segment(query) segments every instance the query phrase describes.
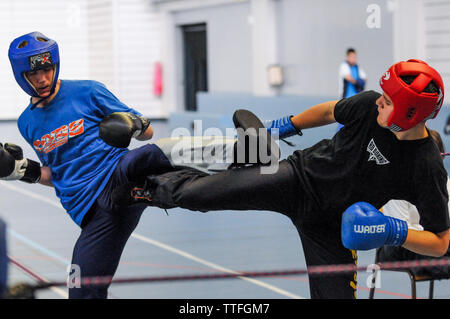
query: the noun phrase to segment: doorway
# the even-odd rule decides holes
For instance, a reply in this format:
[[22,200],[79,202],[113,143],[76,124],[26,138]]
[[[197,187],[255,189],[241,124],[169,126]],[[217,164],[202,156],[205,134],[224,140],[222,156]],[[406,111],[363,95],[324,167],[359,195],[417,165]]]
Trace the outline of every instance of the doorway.
[[197,111],[197,102],[196,93],[200,91],[204,92],[208,91],[207,70],[207,31],[206,24],[200,24],[188,25],[182,26],[183,42],[184,64],[184,94],[185,110],[190,111]]

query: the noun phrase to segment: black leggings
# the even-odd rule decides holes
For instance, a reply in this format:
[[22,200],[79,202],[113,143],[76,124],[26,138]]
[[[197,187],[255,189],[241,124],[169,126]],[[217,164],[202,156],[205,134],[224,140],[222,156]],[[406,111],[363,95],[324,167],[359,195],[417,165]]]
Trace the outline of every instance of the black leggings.
[[[163,208],[179,207],[197,211],[238,210],[262,210],[278,212],[290,217],[297,229],[301,238],[307,266],[356,263],[356,252],[347,249],[342,245],[340,235],[340,213],[328,214],[318,211],[307,197],[291,163],[285,160],[280,162],[278,171],[274,174],[262,174],[259,166],[237,168],[210,175],[191,169],[184,169],[155,176],[148,176],[147,183],[152,190],[153,205]],[[356,292],[356,274],[350,274],[310,276],[310,288],[311,298],[355,298]]]

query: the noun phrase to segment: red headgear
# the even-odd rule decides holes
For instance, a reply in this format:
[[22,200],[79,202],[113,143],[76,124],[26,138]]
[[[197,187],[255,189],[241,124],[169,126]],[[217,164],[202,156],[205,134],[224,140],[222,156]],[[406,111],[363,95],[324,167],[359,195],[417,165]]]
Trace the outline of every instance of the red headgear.
[[[406,62],[400,62],[393,65],[380,79],[380,85],[383,90],[393,101],[394,109],[388,121],[389,128],[394,131],[403,131],[411,128],[423,121],[436,117],[440,110],[444,99],[444,88],[443,81],[438,72],[423,61],[413,59]],[[423,91],[432,80],[438,88],[438,93],[427,93]],[[414,81],[410,84],[405,83],[400,76],[415,76]]]

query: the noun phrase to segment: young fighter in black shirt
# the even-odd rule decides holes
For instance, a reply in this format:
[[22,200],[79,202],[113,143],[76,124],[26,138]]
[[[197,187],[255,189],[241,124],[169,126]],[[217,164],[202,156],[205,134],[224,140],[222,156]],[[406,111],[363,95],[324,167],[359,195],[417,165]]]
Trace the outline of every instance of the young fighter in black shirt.
[[[200,211],[223,210],[266,210],[278,212],[290,217],[300,234],[307,266],[356,263],[356,252],[352,249],[370,249],[385,245],[400,245],[416,253],[435,256],[443,255],[447,251],[449,243],[449,217],[447,205],[448,197],[446,185],[447,177],[439,151],[426,129],[425,121],[436,116],[442,105],[444,93],[443,83],[440,75],[423,61],[410,60],[395,64],[383,75],[380,81],[383,94],[370,91],[349,98],[317,105],[296,116],[274,121],[268,126],[280,129],[280,138],[296,134],[299,130],[339,122],[345,126],[331,139],[323,140],[310,148],[296,151],[287,159],[280,162],[278,171],[273,174],[262,174],[258,166],[231,169],[214,175],[209,175],[188,169],[148,177],[145,191],[151,194],[151,205],[163,208],[179,207]],[[356,294],[356,273],[309,277],[311,298],[354,298]],[[408,230],[405,222],[385,216],[377,210],[391,199],[404,199],[418,207],[424,231]]]

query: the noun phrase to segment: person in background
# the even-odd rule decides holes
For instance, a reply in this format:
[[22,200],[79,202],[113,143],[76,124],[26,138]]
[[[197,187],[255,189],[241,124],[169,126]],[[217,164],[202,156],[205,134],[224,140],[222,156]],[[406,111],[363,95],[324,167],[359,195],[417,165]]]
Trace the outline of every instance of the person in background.
[[346,60],[340,65],[339,72],[339,90],[340,98],[347,98],[355,95],[363,91],[365,87],[366,81],[366,75],[363,69],[357,65],[357,54],[354,48],[348,48],[346,55]]
[[[366,82],[366,74],[362,68],[358,66],[357,61],[357,54],[355,48],[348,48],[346,54],[346,60],[341,63],[339,70],[339,98],[348,98],[353,96],[363,91],[364,91]],[[337,130],[339,130],[344,126],[340,123]]]

